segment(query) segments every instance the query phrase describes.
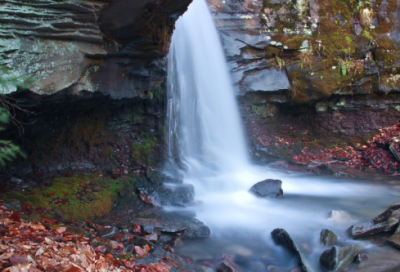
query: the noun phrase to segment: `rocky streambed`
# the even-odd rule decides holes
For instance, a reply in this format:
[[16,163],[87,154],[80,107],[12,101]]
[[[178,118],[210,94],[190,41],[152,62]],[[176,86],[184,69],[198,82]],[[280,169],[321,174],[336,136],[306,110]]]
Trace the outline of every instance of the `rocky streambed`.
[[[27,204],[27,198],[18,200],[15,190],[26,196],[36,197],[36,192],[23,180],[8,193],[2,196],[2,206],[19,214],[24,221],[36,221],[55,229],[65,225],[67,231],[77,233],[88,239],[95,250],[100,250],[105,254],[111,254],[114,258],[133,262],[136,266],[149,267],[161,260],[169,266],[170,271],[291,271],[372,271],[376,272],[395,271],[400,268],[399,234],[400,206],[395,202],[399,200],[398,181],[389,176],[379,176],[380,180],[371,179],[365,183],[365,178],[349,180],[342,177],[316,176],[290,171],[286,173],[254,168],[264,175],[268,174],[272,178],[255,183],[240,194],[235,190],[220,194],[211,196],[215,202],[203,197],[195,197],[194,191],[197,186],[185,183],[178,177],[160,175],[159,171],[148,171],[140,182],[137,177],[135,186],[119,192],[119,197],[106,216],[88,220],[77,220],[62,212],[64,207],[71,207],[73,199],[58,196],[60,192],[50,193],[57,181],[48,187],[45,196],[52,205],[48,207],[38,207]],[[118,177],[98,176],[94,178],[108,181],[100,185],[81,177],[66,177],[62,182],[79,188],[78,192],[69,189],[71,194],[78,194],[83,208],[89,199],[84,197],[95,193],[102,194],[102,187],[112,186],[125,178],[122,174]],[[73,185],[74,178],[82,182]],[[2,266],[7,268],[7,260]]]

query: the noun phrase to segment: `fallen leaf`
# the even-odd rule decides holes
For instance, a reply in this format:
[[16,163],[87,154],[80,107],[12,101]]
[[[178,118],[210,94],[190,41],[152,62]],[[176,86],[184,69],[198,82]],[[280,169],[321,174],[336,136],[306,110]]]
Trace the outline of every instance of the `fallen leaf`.
[[58,227],[55,231],[56,234],[61,234],[65,232],[66,231],[66,227]]
[[139,258],[141,258],[147,255],[147,254],[141,247],[137,246],[134,247],[135,249],[136,254],[140,255],[139,256]]
[[20,222],[21,221],[20,218],[19,214],[16,212],[12,212],[9,216],[8,218],[16,222]]

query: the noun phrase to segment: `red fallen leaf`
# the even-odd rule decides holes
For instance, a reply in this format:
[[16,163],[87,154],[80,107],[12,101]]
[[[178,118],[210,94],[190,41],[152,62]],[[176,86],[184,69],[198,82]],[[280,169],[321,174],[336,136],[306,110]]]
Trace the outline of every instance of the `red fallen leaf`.
[[141,232],[141,228],[140,225],[134,224],[134,229],[133,227],[134,234],[136,234]]
[[16,254],[15,254],[9,258],[9,262],[10,261],[12,265],[23,264],[28,264],[28,259],[26,255]]
[[67,176],[65,177],[72,177],[73,175],[69,173],[65,175]]
[[146,244],[144,248],[146,253],[150,251],[150,248],[148,244]]
[[80,186],[84,188],[87,188],[87,185],[83,183],[81,183]]
[[10,219],[16,222],[20,222],[21,220],[19,214],[17,212],[13,212],[13,213],[9,215],[9,219]]
[[117,240],[122,239],[126,237],[126,234],[122,234],[120,235],[116,235],[111,239],[113,240]]
[[60,199],[57,200],[52,203],[57,204],[61,204],[66,205],[67,204],[64,200]]
[[71,266],[61,272],[79,272],[84,271],[84,270],[76,266],[72,265]]
[[118,222],[119,220],[116,218],[114,218],[114,221]]
[[32,192],[27,195],[36,195],[36,193]]
[[106,260],[108,263],[112,263],[114,258],[109,252],[108,254],[107,254],[104,256]]
[[27,204],[22,204],[21,209],[21,211],[26,211],[34,209],[31,207],[33,206],[31,206]]
[[54,191],[53,193],[49,193],[45,196],[49,197],[55,195]]
[[120,173],[120,169],[116,169],[114,173],[115,175],[119,175]]
[[41,177],[42,175],[38,173],[33,174],[37,177]]
[[103,254],[106,252],[106,247],[103,245],[97,247],[96,246],[95,251]]
[[139,256],[139,258],[141,258],[147,255],[147,254],[141,247],[137,246],[134,247],[135,249],[136,254],[140,255]]
[[133,239],[133,236],[128,236],[128,244],[130,244]]
[[64,193],[64,196],[68,196],[69,195],[68,191],[67,193]]
[[284,135],[285,134],[291,133],[288,131],[283,131]]

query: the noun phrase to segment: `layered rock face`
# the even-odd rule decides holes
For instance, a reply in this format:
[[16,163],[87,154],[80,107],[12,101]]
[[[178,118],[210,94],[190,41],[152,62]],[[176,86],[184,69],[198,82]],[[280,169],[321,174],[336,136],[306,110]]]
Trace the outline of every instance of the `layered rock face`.
[[367,138],[381,128],[395,123],[396,119],[400,117],[400,80],[400,67],[398,46],[400,42],[399,2],[392,0],[341,2],[328,0],[318,1],[290,1],[268,0],[259,1],[241,0],[207,0],[215,19],[232,73],[249,138],[254,145],[259,145],[257,138],[273,133],[281,134],[288,131],[300,134],[314,134],[320,138],[339,139],[346,141],[353,141]]
[[[165,63],[163,59],[167,52],[175,20],[185,11],[191,1],[124,1],[120,0],[108,1],[66,1],[44,0],[27,1],[23,0],[7,0],[0,4],[1,25],[0,30],[0,63],[13,70],[9,77],[16,77],[20,80],[30,79],[27,88],[37,94],[50,95],[63,91],[75,94],[85,91],[93,92],[99,91],[115,98],[145,96],[160,89],[165,77]],[[16,91],[16,85],[9,84],[3,87],[2,93],[10,93]]]

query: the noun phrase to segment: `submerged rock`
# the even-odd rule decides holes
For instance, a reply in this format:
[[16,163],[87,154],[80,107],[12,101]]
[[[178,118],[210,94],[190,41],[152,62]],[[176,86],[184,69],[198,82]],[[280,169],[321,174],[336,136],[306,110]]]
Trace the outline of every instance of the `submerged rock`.
[[307,170],[317,174],[324,175],[335,175],[335,173],[327,164],[318,162],[311,161],[307,166]]
[[396,203],[388,208],[388,209],[376,217],[368,221],[363,223],[355,224],[349,228],[349,233],[351,237],[356,238],[364,236],[378,233],[390,230],[396,227],[400,220],[400,203]]
[[338,224],[344,225],[345,223],[346,225],[349,224],[354,220],[353,218],[348,212],[339,210],[332,210],[334,211],[330,211],[328,215],[328,220],[332,221]]
[[268,179],[257,183],[250,188],[250,192],[254,193],[256,196],[264,198],[277,198],[282,197],[284,196],[283,191],[281,187],[283,181],[279,180]]
[[330,249],[323,252],[320,258],[319,262],[323,269],[333,271],[338,271],[342,270],[350,264],[354,262],[356,257],[364,246],[360,245],[347,245],[345,246],[335,246]]
[[160,187],[154,188],[138,188],[139,193],[142,200],[147,203],[156,206],[163,206],[176,205],[181,206],[194,200],[194,189],[193,185],[189,184],[182,184],[178,185],[164,185]]
[[283,229],[274,229],[271,234],[274,241],[277,245],[281,245],[282,246],[288,251],[297,259],[297,263],[299,267],[301,272],[308,272],[307,268],[304,263],[303,259],[298,248],[288,233]]
[[338,238],[335,233],[327,229],[323,229],[320,234],[320,240],[321,244],[325,246],[330,245],[332,245],[336,243]]

